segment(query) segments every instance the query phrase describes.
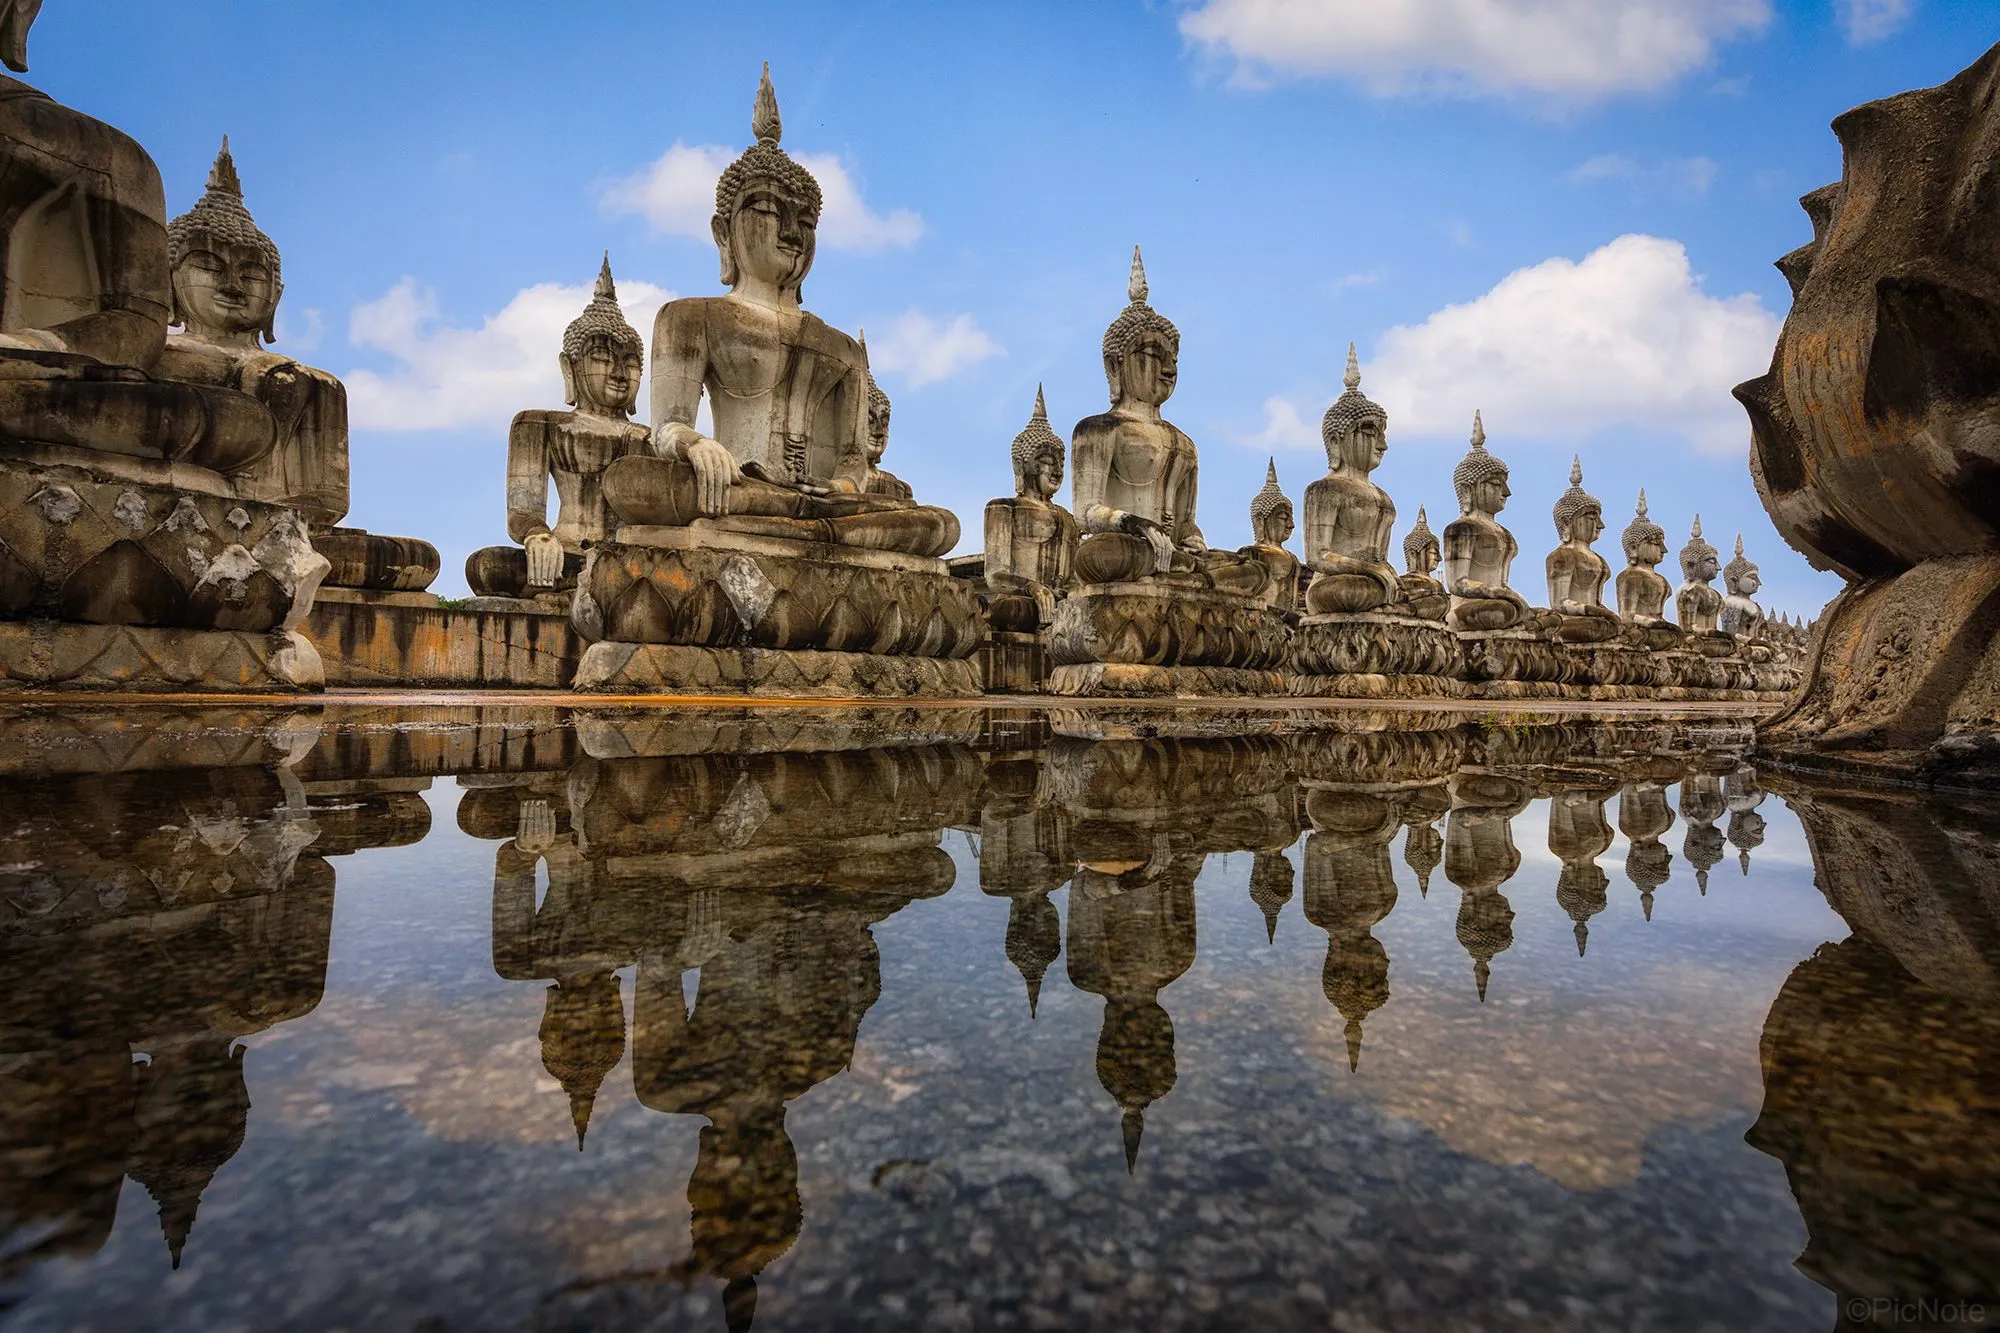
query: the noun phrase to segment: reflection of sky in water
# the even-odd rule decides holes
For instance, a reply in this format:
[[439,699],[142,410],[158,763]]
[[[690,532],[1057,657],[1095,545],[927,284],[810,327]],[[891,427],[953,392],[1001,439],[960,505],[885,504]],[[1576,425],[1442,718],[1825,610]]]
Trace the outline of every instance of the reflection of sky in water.
[[[1344,1021],[1321,987],[1329,936],[1303,917],[1305,838],[1289,848],[1295,893],[1278,911],[1275,942],[1249,892],[1251,852],[1209,853],[1195,882],[1195,961],[1158,992],[1172,1027],[1170,1072],[1154,1071],[1134,1168],[1098,1055],[1107,1001],[1071,983],[1074,886],[1053,894],[1064,937],[1031,1020],[1023,978],[1003,952],[1010,902],[982,893],[970,837],[943,832],[958,883],[874,923],[881,995],[864,1009],[850,1067],[813,1084],[785,1108],[804,1220],[757,1276],[756,1325],[1325,1326],[1333,1309],[1353,1311],[1354,1327],[1827,1327],[1835,1298],[1791,1268],[1807,1237],[1780,1163],[1742,1142],[1765,1096],[1757,1048],[1773,1000],[1799,961],[1848,930],[1815,889],[1801,826],[1774,796],[1747,876],[1729,847],[1702,897],[1681,851],[1682,817],[1662,836],[1674,863],[1645,921],[1621,834],[1597,860],[1610,881],[1579,958],[1540,799],[1511,823],[1521,868],[1501,887],[1515,916],[1481,1004],[1456,926],[1461,894],[1439,866],[1424,897],[1394,838],[1395,906],[1372,931],[1390,957],[1388,1001],[1366,1016],[1358,1073],[1349,1071]],[[722,1327],[722,1286],[714,1271],[690,1272],[690,1185],[704,1118],[640,1105],[629,1051],[603,1079],[579,1153],[565,1091],[542,1067],[543,982],[502,981],[493,958],[495,843],[467,837],[453,819],[462,792],[446,779],[430,787],[431,832],[417,844],[340,856],[325,994],[314,1011],[247,1039],[248,1136],[207,1187],[181,1270],[169,1270],[151,1198],[128,1181],[111,1237],[94,1256],[45,1262],[20,1283],[9,1327]],[[628,957],[615,974],[628,1028],[640,979]]]

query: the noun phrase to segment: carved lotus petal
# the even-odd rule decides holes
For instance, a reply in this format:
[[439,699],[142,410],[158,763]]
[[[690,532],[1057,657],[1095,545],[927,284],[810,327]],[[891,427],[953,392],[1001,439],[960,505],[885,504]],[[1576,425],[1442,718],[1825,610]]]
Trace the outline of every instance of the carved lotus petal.
[[738,553],[725,561],[718,575],[718,581],[745,629],[753,629],[762,621],[778,591],[755,561]]
[[208,532],[209,526],[190,497],[183,496],[179,501],[165,522],[164,527],[169,531],[199,533]]
[[43,486],[30,497],[30,503],[36,505],[46,521],[54,525],[65,526],[74,520],[82,510],[83,503],[77,492],[71,487],[58,483],[51,483]]
[[113,506],[113,516],[120,522],[129,527],[136,529],[144,527],[151,517],[145,499],[137,491],[128,490],[121,493]]

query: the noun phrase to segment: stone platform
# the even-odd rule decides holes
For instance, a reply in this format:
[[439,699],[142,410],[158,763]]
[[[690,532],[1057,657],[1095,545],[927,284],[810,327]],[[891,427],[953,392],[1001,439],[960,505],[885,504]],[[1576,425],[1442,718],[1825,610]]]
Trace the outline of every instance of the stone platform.
[[1285,676],[1275,669],[1193,666],[1158,666],[1145,664],[1093,662],[1059,665],[1050,670],[1047,686],[1048,694],[1066,697],[1166,698],[1195,699],[1210,697],[1279,696],[1285,694]]
[[1242,598],[1168,579],[1156,581],[1086,585],[1061,601],[1045,637],[1051,662],[1048,692],[1063,696],[1181,697],[1283,694],[1285,688],[1281,669],[1288,656],[1289,630],[1283,614]]
[[320,654],[306,636],[284,631],[211,630],[38,621],[0,621],[0,689],[84,691],[252,693],[291,692],[324,688],[325,676]]
[[348,687],[376,686],[561,689],[570,686],[585,645],[563,613],[549,609],[483,610],[442,606],[428,593],[373,593],[353,595],[323,588],[301,629],[318,648],[329,685]]
[[974,698],[981,694],[980,670],[976,658],[939,658],[848,652],[602,642],[589,646],[578,665],[572,687],[580,692],[697,695],[743,695],[791,699]]

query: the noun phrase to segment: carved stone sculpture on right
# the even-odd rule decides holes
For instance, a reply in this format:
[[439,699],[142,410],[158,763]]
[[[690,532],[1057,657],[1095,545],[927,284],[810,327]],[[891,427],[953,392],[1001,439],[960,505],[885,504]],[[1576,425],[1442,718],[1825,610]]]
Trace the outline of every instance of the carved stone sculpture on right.
[[1842,180],[1803,197],[1814,239],[1778,261],[1795,298],[1768,373],[1735,390],[1752,419],[1752,477],[1781,535],[1817,567],[1840,573],[1849,584],[1821,620],[1801,697],[1759,732],[1764,745],[1795,754],[1829,754],[1885,772],[2000,772],[2000,362],[2000,256],[1994,211],[1995,145],[2000,142],[2000,46],[1996,46],[1950,82],[1862,105],[1832,122],[1845,154]]

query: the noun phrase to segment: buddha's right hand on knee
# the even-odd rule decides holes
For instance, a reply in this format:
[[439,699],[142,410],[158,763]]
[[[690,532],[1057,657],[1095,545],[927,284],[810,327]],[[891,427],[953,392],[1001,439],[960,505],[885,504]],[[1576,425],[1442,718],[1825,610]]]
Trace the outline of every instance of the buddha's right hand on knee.
[[564,563],[564,553],[559,541],[549,531],[530,533],[524,540],[527,569],[527,583],[532,588],[552,588],[560,578]]

